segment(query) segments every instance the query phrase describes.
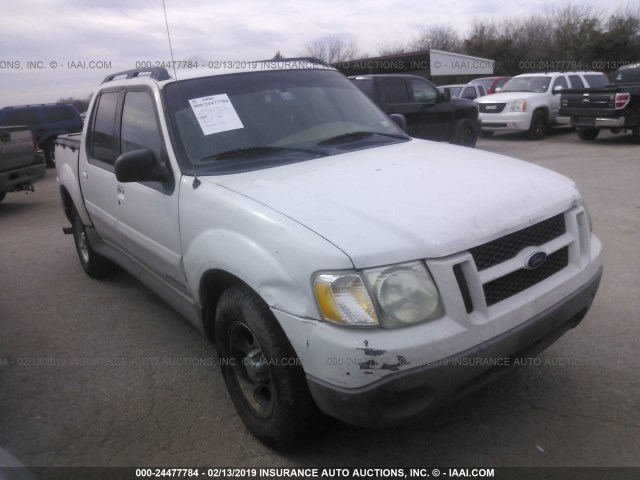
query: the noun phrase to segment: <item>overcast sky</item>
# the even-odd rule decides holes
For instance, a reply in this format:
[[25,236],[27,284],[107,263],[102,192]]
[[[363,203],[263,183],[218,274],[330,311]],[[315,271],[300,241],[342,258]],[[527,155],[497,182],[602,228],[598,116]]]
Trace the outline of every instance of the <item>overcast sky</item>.
[[[252,60],[270,58],[279,51],[286,56],[304,55],[306,43],[331,34],[354,40],[361,51],[375,56],[381,45],[410,41],[424,28],[434,25],[451,26],[464,36],[474,19],[483,20],[531,15],[551,5],[588,5],[606,13],[628,5],[636,5],[638,0],[614,0],[606,3],[599,0],[568,1],[530,0],[524,1],[502,0],[283,0],[277,1],[239,0],[165,0],[175,61],[196,58],[210,62]],[[0,0],[0,107],[25,103],[54,102],[62,97],[84,98],[90,94],[107,74],[136,67],[136,62],[170,60],[170,55],[162,0]]]

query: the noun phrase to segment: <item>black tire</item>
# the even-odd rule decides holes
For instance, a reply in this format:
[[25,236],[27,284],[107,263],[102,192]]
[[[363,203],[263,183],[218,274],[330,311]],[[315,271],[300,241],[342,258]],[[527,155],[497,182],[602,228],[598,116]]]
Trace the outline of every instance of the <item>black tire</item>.
[[576,130],[576,132],[577,136],[582,140],[587,141],[593,140],[599,135],[600,131],[600,129],[580,129]]
[[462,118],[456,122],[454,129],[454,133],[450,143],[468,147],[474,147],[478,138],[478,128],[475,122],[466,118]]
[[55,168],[55,139],[43,147],[45,158],[47,168]]
[[546,136],[548,128],[548,122],[546,113],[542,109],[534,112],[532,117],[531,124],[529,130],[527,134],[528,138],[532,140],[541,140]]
[[632,140],[636,143],[640,143],[640,127],[636,127],[632,129],[632,136],[631,134]]
[[480,135],[483,138],[490,138],[493,136],[494,132],[494,131],[485,130],[481,130]]
[[280,326],[266,304],[250,289],[244,285],[235,285],[223,292],[217,306],[215,322],[215,335],[223,375],[229,394],[244,424],[253,435],[268,446],[280,450],[287,450],[313,437],[321,415],[310,394],[304,372],[293,349]]
[[115,264],[110,260],[94,251],[86,234],[86,230],[75,208],[72,212],[73,224],[73,233],[74,241],[80,262],[85,272],[92,278],[100,278],[112,272],[115,268]]
[[6,192],[0,192],[0,202],[2,202],[2,201],[5,197],[6,196]]

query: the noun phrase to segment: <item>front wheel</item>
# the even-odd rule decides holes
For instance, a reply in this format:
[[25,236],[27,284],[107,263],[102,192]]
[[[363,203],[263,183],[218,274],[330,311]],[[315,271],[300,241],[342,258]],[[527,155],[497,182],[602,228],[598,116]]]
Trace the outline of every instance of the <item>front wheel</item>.
[[454,134],[450,143],[468,147],[474,147],[477,141],[478,135],[478,129],[476,123],[469,119],[464,118],[457,121],[454,128]]
[[6,194],[6,192],[0,192],[0,202],[5,198]]
[[266,304],[250,289],[242,284],[231,287],[222,294],[216,310],[215,334],[222,372],[230,396],[242,420],[249,431],[262,442],[275,449],[286,450],[313,436],[320,414],[309,392],[305,375],[299,360],[279,324]]
[[539,140],[543,139],[546,135],[548,127],[548,123],[547,116],[545,112],[541,110],[534,112],[531,122],[529,130],[527,134],[528,138],[532,140]]
[[115,266],[110,260],[95,252],[92,247],[87,236],[85,227],[77,212],[74,209],[73,216],[73,235],[76,248],[80,262],[85,272],[92,278],[98,278],[104,276],[114,270]]
[[575,131],[577,135],[581,140],[588,141],[593,140],[597,137],[601,130],[597,129],[579,129]]

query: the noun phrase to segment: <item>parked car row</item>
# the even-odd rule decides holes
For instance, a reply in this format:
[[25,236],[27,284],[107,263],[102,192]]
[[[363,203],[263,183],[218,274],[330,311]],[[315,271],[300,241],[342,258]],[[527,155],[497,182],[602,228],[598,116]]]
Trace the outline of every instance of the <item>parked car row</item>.
[[497,132],[508,132],[519,131],[526,132],[529,139],[538,140],[544,138],[551,127],[569,125],[575,128],[578,136],[584,140],[594,140],[602,129],[607,129],[615,133],[626,131],[631,132],[635,139],[640,140],[640,64],[625,66],[614,72],[612,81],[603,73],[594,71],[576,72],[554,72],[523,74],[512,78],[496,93],[475,99],[479,107],[479,117],[481,121],[481,136],[488,137]]

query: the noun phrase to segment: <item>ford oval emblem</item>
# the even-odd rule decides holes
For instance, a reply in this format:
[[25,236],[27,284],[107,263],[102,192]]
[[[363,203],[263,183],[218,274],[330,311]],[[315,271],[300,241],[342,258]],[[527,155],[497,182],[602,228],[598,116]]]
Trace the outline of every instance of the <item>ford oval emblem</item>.
[[536,251],[529,255],[525,260],[524,264],[524,268],[528,270],[533,270],[538,268],[544,264],[547,258],[547,254],[542,251]]

